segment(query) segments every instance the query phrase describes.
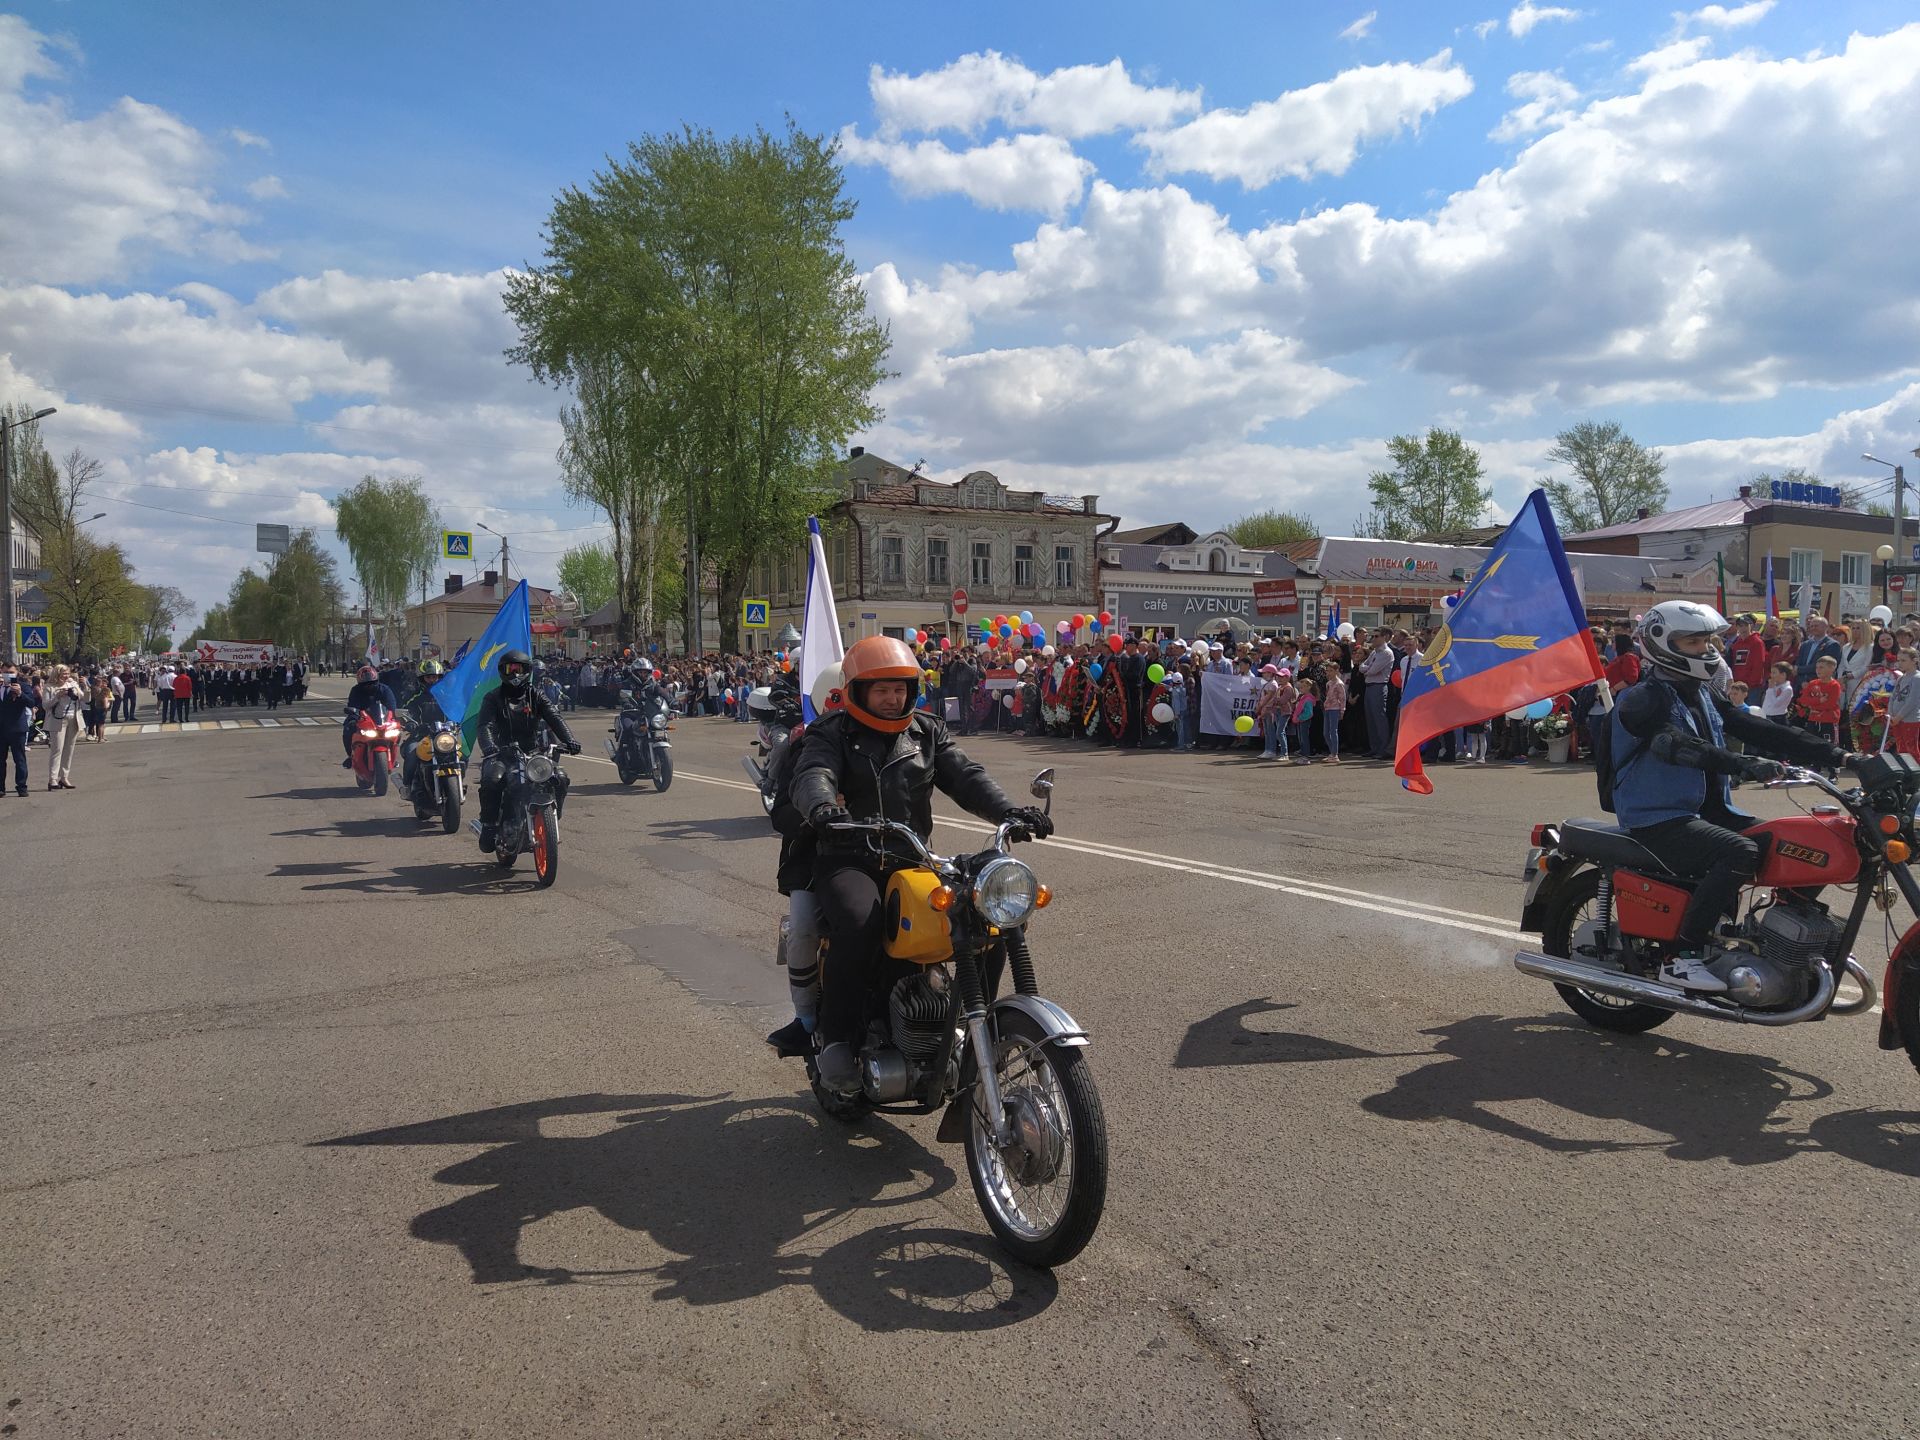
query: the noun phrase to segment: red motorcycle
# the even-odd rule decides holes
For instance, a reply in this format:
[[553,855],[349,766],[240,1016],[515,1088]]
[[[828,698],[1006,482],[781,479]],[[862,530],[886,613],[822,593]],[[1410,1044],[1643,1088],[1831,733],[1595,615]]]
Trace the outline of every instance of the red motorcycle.
[[380,704],[357,712],[351,738],[352,767],[358,787],[382,797],[387,793],[390,773],[398,767],[401,728],[396,717]]
[[[1910,869],[1920,788],[1920,758],[1888,754],[1862,758],[1849,767],[1862,785],[1848,790],[1811,771],[1793,770],[1766,788],[1815,787],[1837,803],[1814,805],[1806,814],[1758,823],[1744,833],[1760,843],[1760,870],[1735,914],[1716,934],[1720,952],[1707,967],[1727,987],[1723,993],[1683,988],[1660,978],[1661,965],[1672,956],[1694,879],[1668,869],[1624,830],[1609,822],[1579,819],[1533,827],[1520,929],[1541,935],[1544,953],[1519,952],[1514,963],[1522,973],[1551,981],[1572,1011],[1597,1027],[1628,1034],[1650,1030],[1677,1014],[1775,1027],[1871,1011],[1876,1002],[1876,985],[1851,952],[1871,911],[1890,912],[1898,897],[1920,917],[1920,886]],[[1893,949],[1881,988],[1884,1004],[1878,1043],[1883,1050],[1903,1049],[1920,1070],[1920,926],[1917,920]],[[1858,999],[1839,1000],[1837,987],[1843,975],[1859,986]],[[1846,904],[1843,916],[1821,896],[1831,887]]]

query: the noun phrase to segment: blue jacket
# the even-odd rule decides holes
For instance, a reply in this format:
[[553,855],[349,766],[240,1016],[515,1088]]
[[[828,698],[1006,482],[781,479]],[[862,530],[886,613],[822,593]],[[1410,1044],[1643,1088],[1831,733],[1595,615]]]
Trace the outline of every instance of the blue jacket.
[[31,728],[33,713],[40,703],[38,694],[34,687],[21,680],[16,680],[9,684],[0,685],[0,738],[10,739],[28,734]]
[[[1625,704],[1616,706],[1611,717],[1612,734],[1613,800],[1620,825],[1629,829],[1650,826],[1674,819],[1698,816],[1713,798],[1720,809],[1731,809],[1727,776],[1663,759],[1656,753],[1653,740],[1633,734],[1625,725]],[[1725,749],[1724,733],[1716,705],[1707,704],[1704,728],[1699,712],[1669,685],[1633,686],[1643,706],[1654,694],[1666,699],[1666,722],[1718,749]]]

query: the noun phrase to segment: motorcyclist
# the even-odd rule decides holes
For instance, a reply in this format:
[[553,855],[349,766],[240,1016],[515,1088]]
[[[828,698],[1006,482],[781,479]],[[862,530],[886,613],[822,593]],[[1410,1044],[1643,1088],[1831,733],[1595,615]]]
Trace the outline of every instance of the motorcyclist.
[[[819,906],[812,892],[817,842],[808,818],[794,806],[792,784],[804,737],[803,729],[771,753],[767,778],[775,801],[769,817],[782,839],[776,879],[778,891],[789,899],[788,923],[783,934],[781,961],[786,970],[796,1018],[767,1036],[767,1042],[781,1057],[802,1057],[811,1052],[818,1013],[819,989],[819,944],[823,934]],[[813,687],[812,696],[816,714],[824,716],[842,708],[844,682],[840,664],[824,666]],[[794,725],[801,725],[797,681],[792,680]]]
[[992,822],[1015,821],[1023,833],[1041,839],[1052,832],[1051,821],[1037,808],[1015,806],[981,766],[955,746],[943,720],[917,712],[922,670],[912,650],[899,639],[875,635],[857,642],[843,656],[844,708],[815,722],[806,732],[796,766],[791,803],[812,825],[818,847],[812,889],[830,933],[835,964],[821,997],[817,1037],[821,1047],[817,1068],[824,1087],[848,1095],[859,1089],[855,1044],[861,1030],[865,971],[879,950],[883,931],[883,887],[889,871],[914,862],[897,842],[874,855],[865,836],[838,834],[832,827],[846,819],[903,821],[925,840],[932,834],[932,790],[939,788],[967,810]]
[[347,752],[341,768],[352,768],[352,743],[358,718],[362,710],[372,710],[376,705],[383,706],[388,713],[396,713],[399,707],[391,688],[380,679],[379,674],[371,664],[363,664],[356,673],[356,683],[351,690],[345,704],[345,716],[342,727],[343,749]]
[[[476,742],[481,757],[479,849],[486,854],[495,850],[500,804],[508,767],[500,753],[510,745],[526,751],[537,749],[542,725],[569,754],[579,754],[582,748],[551,703],[532,687],[533,661],[525,651],[510,648],[497,661],[499,685],[482,700],[477,719]],[[563,812],[567,783],[563,772],[555,771],[556,807]]]
[[[1717,955],[1712,931],[1757,873],[1760,847],[1743,833],[1757,818],[1730,805],[1729,776],[1768,781],[1784,774],[1781,759],[1809,768],[1837,768],[1847,754],[1813,735],[1766,721],[1725,699],[1730,672],[1718,644],[1729,623],[1712,607],[1689,601],[1667,601],[1646,612],[1634,635],[1647,664],[1641,680],[1625,692],[1613,710],[1611,741],[1614,807],[1620,822],[1644,848],[1676,874],[1699,877],[1683,916],[1673,958],[1662,968],[1661,979],[1694,991],[1725,991],[1728,984],[1706,967]],[[1724,746],[1728,736],[1743,742],[1749,754],[1735,754]]]
[[414,752],[418,741],[430,732],[435,724],[447,719],[436,698],[435,687],[446,673],[444,664],[436,658],[423,659],[418,668],[418,687],[401,712],[406,738],[402,748],[403,782],[411,788],[419,762]]

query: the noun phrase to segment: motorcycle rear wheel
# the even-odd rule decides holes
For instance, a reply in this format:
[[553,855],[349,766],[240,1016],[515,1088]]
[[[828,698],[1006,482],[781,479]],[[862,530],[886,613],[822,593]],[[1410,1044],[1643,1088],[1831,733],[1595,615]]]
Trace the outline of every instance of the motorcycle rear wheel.
[[[1051,1147],[1044,1155],[1016,1145],[1004,1153],[995,1148],[985,1119],[971,1103],[964,1140],[969,1173],[978,1204],[1004,1250],[1023,1263],[1046,1269],[1072,1260],[1090,1241],[1101,1219],[1108,1180],[1108,1151],[1103,1108],[1082,1048],[1041,1043],[1045,1037],[1037,1024],[1022,1013],[1002,1011],[995,1016],[997,1068],[1002,1100],[1027,1121],[1016,1130],[1037,1135]],[[1017,1168],[1038,1163],[1046,1173],[1022,1178]]]
[[1920,1070],[1920,967],[1907,962],[1905,973],[1899,976],[1894,1009],[1894,1019],[1898,1026],[1906,1054],[1916,1070]]
[[[1590,867],[1575,874],[1563,884],[1545,919],[1542,934],[1544,952],[1559,958],[1572,958],[1574,937],[1581,927],[1596,919],[1600,872]],[[1555,989],[1574,1013],[1593,1026],[1622,1034],[1642,1034],[1667,1022],[1675,1012],[1555,982]]]

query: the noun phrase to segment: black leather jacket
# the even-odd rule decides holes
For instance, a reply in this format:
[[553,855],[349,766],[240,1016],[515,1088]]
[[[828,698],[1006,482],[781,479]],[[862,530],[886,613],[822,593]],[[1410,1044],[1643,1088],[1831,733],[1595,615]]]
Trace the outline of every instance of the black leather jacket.
[[440,708],[432,688],[423,686],[412,698],[406,706],[404,714],[409,733],[416,736],[428,730],[434,723],[448,718]]
[[382,681],[357,681],[348,695],[346,705],[357,711],[370,709],[376,704],[384,706],[390,713],[397,712],[399,707],[392,690]]
[[[917,713],[904,731],[895,736],[870,730],[843,712],[834,712],[816,722],[805,733],[793,783],[793,807],[805,817],[821,805],[844,804],[854,819],[887,819],[905,822],[925,840],[932,835],[932,791],[937,787],[970,812],[997,824],[1014,806],[985,769],[955,746],[943,720]],[[864,840],[828,836],[821,839],[822,853],[865,850]]]
[[571,731],[549,701],[530,687],[519,700],[509,700],[504,688],[497,688],[485,696],[479,711],[476,734],[477,748],[486,753],[497,752],[510,743],[525,752],[535,748],[538,728],[543,723],[558,742],[569,747],[576,743]]

